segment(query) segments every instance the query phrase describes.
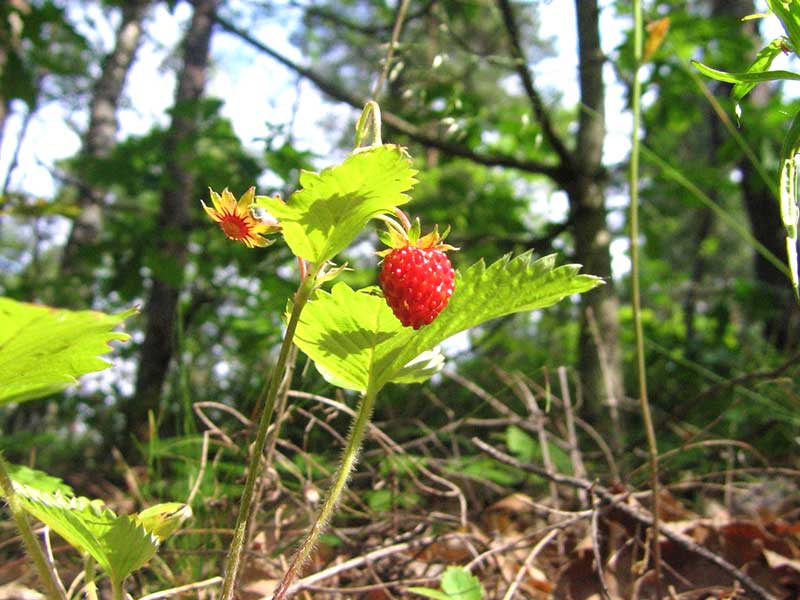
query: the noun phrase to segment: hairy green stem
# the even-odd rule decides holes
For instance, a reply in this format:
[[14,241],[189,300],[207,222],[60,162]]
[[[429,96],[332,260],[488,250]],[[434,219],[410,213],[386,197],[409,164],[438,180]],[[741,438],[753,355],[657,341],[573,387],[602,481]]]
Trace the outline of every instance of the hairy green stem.
[[112,592],[111,594],[112,600],[124,600],[124,595],[122,583],[112,579],[111,582],[112,588]]
[[85,585],[85,591],[87,600],[98,600],[97,588],[95,576],[95,564],[94,559],[90,556],[86,556],[84,561]]
[[42,548],[37,540],[26,514],[19,501],[10,478],[8,464],[0,452],[0,492],[7,502],[11,513],[26,550],[33,561],[46,593],[47,597],[51,600],[66,600],[66,593],[60,584],[50,566]]
[[636,345],[636,355],[639,389],[639,402],[648,445],[648,451],[651,476],[651,503],[652,517],[651,542],[655,579],[655,590],[656,598],[661,598],[661,560],[659,540],[659,501],[658,456],[657,443],[648,398],[640,298],[639,265],[639,235],[638,212],[639,144],[641,114],[641,92],[640,69],[642,62],[642,33],[643,29],[641,0],[633,0],[634,22],[634,67],[632,97],[633,126],[629,176],[630,194],[630,241],[632,298]]
[[358,455],[367,426],[370,420],[377,392],[369,389],[362,398],[348,437],[342,459],[326,499],[306,538],[292,560],[280,584],[274,593],[273,600],[282,600],[286,595],[294,578],[300,568],[305,562],[313,549],[319,537],[326,527],[338,503],[357,460]]
[[282,381],[287,361],[300,315],[314,288],[319,266],[315,266],[302,281],[296,293],[292,310],[277,360],[271,378],[265,402],[261,413],[256,437],[247,471],[247,475],[230,549],[226,561],[221,600],[233,600],[237,576],[239,570],[252,509],[256,481],[260,470],[262,457],[267,437],[267,433],[272,417],[279,388]]

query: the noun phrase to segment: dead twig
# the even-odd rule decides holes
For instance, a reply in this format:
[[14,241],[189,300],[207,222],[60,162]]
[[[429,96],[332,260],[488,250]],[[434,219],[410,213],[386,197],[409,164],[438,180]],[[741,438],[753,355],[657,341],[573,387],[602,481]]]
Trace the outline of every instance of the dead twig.
[[[538,466],[520,461],[498,450],[474,436],[471,441],[482,451],[498,461],[546,478],[551,478],[558,483],[578,488],[597,495],[602,501],[603,505],[612,506],[646,527],[653,527],[653,518],[643,510],[618,501],[617,497],[607,489],[586,479],[558,474],[550,474]],[[771,594],[750,577],[723,558],[696,543],[688,537],[684,535],[667,528],[663,524],[658,527],[659,533],[671,541],[679,545],[688,551],[716,565],[741,584],[753,598],[760,600],[777,600]]]

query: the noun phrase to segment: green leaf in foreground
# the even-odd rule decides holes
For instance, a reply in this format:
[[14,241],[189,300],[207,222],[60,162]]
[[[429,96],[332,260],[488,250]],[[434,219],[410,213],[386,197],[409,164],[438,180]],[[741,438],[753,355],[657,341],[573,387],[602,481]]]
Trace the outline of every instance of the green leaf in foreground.
[[110,363],[98,357],[110,351],[109,342],[113,340],[127,340],[129,335],[112,330],[136,310],[132,310],[116,315],[108,315],[93,311],[70,311],[18,302],[7,298],[0,298],[0,406],[7,403],[27,401],[57,392],[75,383],[81,375],[107,368]]
[[401,147],[394,145],[382,145],[352,154],[342,163],[318,173],[303,171],[300,177],[301,188],[284,203],[278,199],[260,196],[256,198],[256,206],[263,208],[280,221],[285,240],[295,255],[317,264],[329,260],[346,248],[371,218],[387,213],[410,200],[406,193],[416,182],[410,158]]
[[514,257],[507,256],[487,267],[480,261],[456,276],[455,290],[448,305],[431,324],[416,331],[402,326],[374,287],[357,292],[343,283],[336,284],[330,292],[321,291],[305,306],[295,337],[295,343],[311,358],[328,381],[340,387],[363,392],[370,388],[375,392],[389,382],[405,383],[426,380],[441,366],[441,359],[435,355],[420,356],[455,334],[496,318],[515,313],[545,308],[570,295],[587,291],[603,282],[595,276],[579,274],[579,265],[555,266],[555,254],[533,261],[531,252]]
[[427,588],[417,587],[410,587],[408,591],[436,600],[482,600],[484,593],[483,587],[479,579],[464,568],[459,566],[448,566],[441,579],[441,591]]
[[59,492],[62,494],[71,496],[74,495],[72,488],[57,477],[52,476],[42,471],[26,467],[28,466],[8,464],[8,473],[10,478],[14,483],[25,485],[45,493],[52,493]]
[[47,494],[25,485],[15,484],[15,490],[23,508],[54,531],[82,553],[90,555],[117,585],[153,557],[158,547],[159,539],[155,534],[148,532],[135,516],[118,516],[100,501],[81,497],[66,497],[59,492]]

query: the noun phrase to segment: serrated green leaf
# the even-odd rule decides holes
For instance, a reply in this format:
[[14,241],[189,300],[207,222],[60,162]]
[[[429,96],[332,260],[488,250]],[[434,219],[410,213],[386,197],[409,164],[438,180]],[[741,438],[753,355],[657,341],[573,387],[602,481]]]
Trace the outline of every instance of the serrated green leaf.
[[156,552],[159,542],[157,537],[149,532],[132,516],[118,516],[100,501],[81,497],[66,497],[60,493],[44,493],[25,485],[15,484],[15,490],[22,506],[26,511],[44,523],[82,553],[90,555],[112,580],[119,583],[149,560]]
[[339,282],[330,292],[320,291],[305,307],[295,335],[295,343],[316,363],[317,367],[330,383],[345,388],[363,392],[370,388],[376,391],[389,382],[405,383],[422,381],[435,372],[439,364],[414,360],[455,334],[501,316],[547,307],[570,295],[587,291],[602,282],[598,277],[578,274],[579,265],[555,266],[555,254],[533,261],[530,251],[513,258],[507,256],[486,268],[481,260],[463,274],[457,273],[454,293],[448,305],[433,323],[418,330],[403,327],[374,287],[358,292]]
[[[774,40],[768,45],[760,50],[752,63],[747,69],[746,73],[759,73],[766,72],[770,67],[773,61],[782,51],[784,40],[781,38]],[[731,91],[731,97],[737,104],[758,84],[754,83],[746,83],[742,82],[734,85]]]
[[7,298],[0,298],[0,405],[31,400],[59,391],[75,383],[79,376],[107,368],[110,364],[98,356],[110,352],[109,341],[114,340],[127,340],[129,335],[111,330],[136,311],[131,310],[113,316],[93,311],[70,311],[18,302]]
[[57,477],[52,476],[42,471],[30,468],[26,466],[9,464],[8,467],[8,473],[12,482],[19,484],[26,485],[42,492],[49,493],[59,492],[64,495],[69,496],[74,495],[72,488]]
[[430,598],[437,600],[481,600],[484,595],[484,589],[479,579],[464,568],[459,566],[448,566],[441,579],[441,591],[418,587],[411,587],[408,591]]
[[371,218],[391,212],[393,208],[407,203],[410,199],[406,193],[416,182],[410,159],[401,147],[394,145],[382,145],[352,154],[341,164],[316,173],[303,171],[300,177],[301,189],[293,194],[285,204],[276,198],[256,197],[256,206],[263,207],[280,222],[285,240],[295,255],[317,264],[330,260],[349,245]]
[[768,81],[781,80],[800,80],[800,74],[783,70],[779,70],[760,72],[731,73],[711,68],[698,61],[690,61],[703,74],[713,79],[729,83],[738,84],[755,84]]

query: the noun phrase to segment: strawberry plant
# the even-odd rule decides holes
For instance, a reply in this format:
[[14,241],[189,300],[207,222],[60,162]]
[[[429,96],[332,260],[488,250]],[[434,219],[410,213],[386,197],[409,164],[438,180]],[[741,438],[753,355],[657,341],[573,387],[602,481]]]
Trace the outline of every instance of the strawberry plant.
[[[287,326],[279,357],[270,381],[254,445],[234,537],[228,556],[222,598],[232,599],[250,513],[255,480],[291,345],[295,345],[313,361],[318,371],[330,384],[361,393],[360,401],[333,484],[315,520],[274,594],[276,600],[284,597],[332,515],[352,471],[379,392],[386,385],[424,382],[442,367],[444,360],[436,346],[455,334],[504,315],[547,307],[570,295],[585,292],[603,282],[595,276],[579,274],[579,265],[556,266],[555,255],[534,259],[531,252],[500,258],[487,267],[482,260],[460,273],[454,272],[444,252],[450,249],[436,230],[421,238],[419,221],[412,225],[399,208],[410,201],[416,173],[409,155],[399,146],[381,143],[380,112],[376,103],[368,103],[357,125],[355,151],[340,164],[317,173],[302,172],[299,189],[285,202],[277,197],[254,196],[253,209],[268,212],[270,226],[281,235],[300,263],[301,281],[286,316]],[[364,228],[371,219],[382,219],[390,228],[382,237],[391,250],[385,250],[380,285],[357,290],[340,281],[327,290],[323,287],[343,270],[331,262]],[[371,145],[359,147],[371,131]],[[240,230],[240,241],[246,244],[247,232]],[[396,215],[405,223],[397,224],[389,215]]]
[[[211,191],[211,206],[201,206],[228,238],[255,250],[276,242],[281,237],[298,260],[300,280],[285,314],[286,328],[278,357],[259,405],[258,426],[252,446],[237,519],[225,566],[221,598],[233,599],[253,505],[254,492],[268,438],[280,434],[277,427],[270,428],[286,374],[291,371],[292,345],[305,352],[328,383],[361,394],[341,462],[320,510],[275,592],[276,600],[284,597],[332,515],[352,471],[379,393],[388,384],[423,383],[443,367],[444,358],[437,346],[452,336],[500,316],[547,307],[573,294],[583,293],[602,283],[599,278],[579,273],[579,265],[556,265],[555,255],[534,258],[531,251],[476,264],[455,272],[445,252],[455,249],[445,243],[436,226],[425,236],[417,219],[411,221],[400,208],[410,202],[417,172],[404,147],[381,143],[379,107],[370,101],[357,125],[356,148],[343,162],[317,173],[302,172],[299,189],[287,199],[257,195],[252,187],[237,199],[229,190]],[[159,545],[191,515],[190,507],[179,503],[160,504],[133,515],[118,515],[100,500],[81,497],[42,474],[11,467],[0,458],[0,487],[51,598],[65,599],[64,589],[31,531],[27,514],[39,519],[85,556],[87,595],[96,598],[95,565],[109,577],[114,600],[124,598],[124,580],[153,557]],[[0,300],[0,404],[27,401],[65,388],[83,374],[109,366],[97,356],[107,351],[108,341],[127,337],[111,330],[133,311],[113,316],[88,311],[76,313]],[[346,267],[333,262],[375,218],[384,222],[389,230],[379,235],[390,249],[376,253],[383,257],[377,284],[359,290],[334,280]],[[479,597],[479,586],[463,597]],[[443,581],[443,590],[456,574],[450,573]],[[361,146],[371,133],[371,144]]]

